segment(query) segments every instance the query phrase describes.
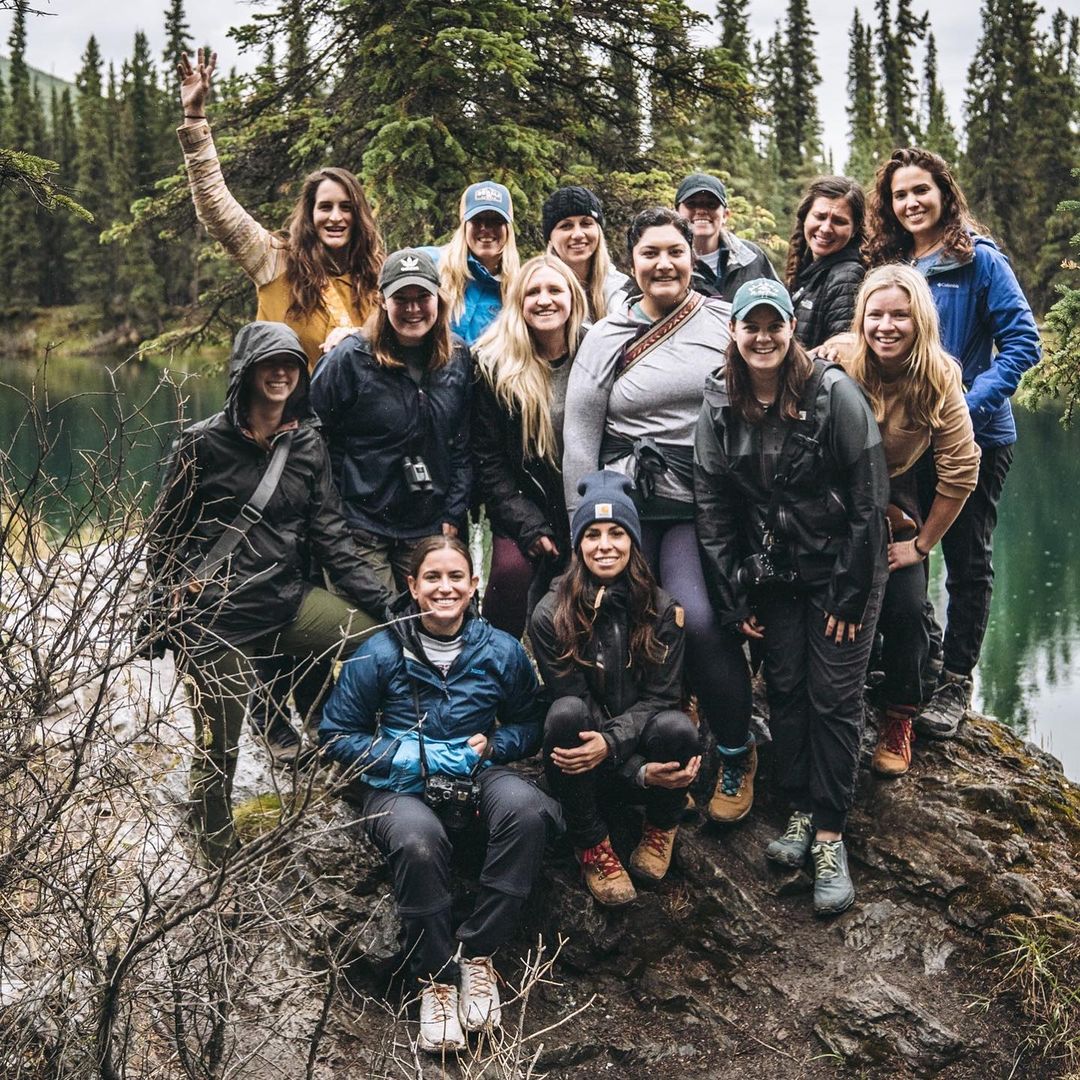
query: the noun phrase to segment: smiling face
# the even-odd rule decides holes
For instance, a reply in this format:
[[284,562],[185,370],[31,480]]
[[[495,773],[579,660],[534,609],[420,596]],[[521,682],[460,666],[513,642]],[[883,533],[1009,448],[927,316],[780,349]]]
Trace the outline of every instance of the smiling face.
[[709,253],[719,248],[722,231],[728,216],[728,210],[716,195],[702,191],[691,195],[677,206],[678,214],[691,223],[694,235],[694,247],[698,253]]
[[600,230],[596,221],[588,215],[579,215],[561,219],[555,226],[551,234],[550,242],[555,254],[571,267],[580,278],[584,279],[588,270],[589,261],[595,253],[599,244]]
[[335,180],[325,179],[317,186],[312,212],[312,221],[316,234],[325,247],[333,251],[341,250],[347,246],[352,234],[354,209],[345,188]]
[[941,192],[932,174],[919,166],[906,166],[896,170],[891,179],[892,208],[901,226],[912,235],[916,251],[926,250],[934,246],[942,237],[944,230],[942,223],[943,202]]
[[830,198],[819,195],[811,206],[804,223],[804,238],[814,260],[830,255],[843,249],[851,240],[854,229],[853,218],[850,206],[845,198]]
[[564,279],[555,269],[541,265],[530,277],[525,289],[523,300],[522,315],[527,326],[537,334],[546,334],[564,328],[571,314],[571,294]]
[[416,577],[408,576],[407,583],[409,590],[421,613],[421,623],[430,632],[444,636],[453,635],[460,629],[470,602],[478,586],[478,578],[471,575],[468,562],[462,553],[451,548],[436,548],[428,553],[418,569]]
[[490,271],[496,271],[508,237],[508,223],[499,213],[492,211],[483,211],[470,219],[466,224],[466,243],[471,253]]
[[656,319],[670,311],[686,294],[690,284],[692,269],[692,252],[682,233],[673,225],[659,225],[645,229],[632,252],[634,275],[643,292],[642,305],[651,318]]
[[414,347],[420,345],[436,323],[438,315],[438,298],[424,287],[417,285],[406,285],[389,297],[380,294],[379,302],[386,309],[389,322],[400,344],[405,347]]
[[631,535],[619,524],[612,522],[595,522],[586,528],[580,540],[579,551],[587,570],[596,578],[602,581],[609,581],[619,576],[628,566],[633,543]]
[[268,358],[255,364],[251,370],[249,388],[249,401],[251,405],[273,408],[284,405],[297,387],[300,376],[299,363],[297,359],[289,355],[282,355]]
[[897,371],[910,354],[915,342],[916,330],[911,308],[911,302],[905,290],[895,284],[878,290],[868,296],[864,314],[862,330],[868,346],[886,371]]
[[739,319],[731,322],[732,335],[739,353],[748,368],[752,385],[761,400],[771,400],[775,393],[781,368],[787,355],[794,332],[795,320],[786,318],[770,305],[760,303]]

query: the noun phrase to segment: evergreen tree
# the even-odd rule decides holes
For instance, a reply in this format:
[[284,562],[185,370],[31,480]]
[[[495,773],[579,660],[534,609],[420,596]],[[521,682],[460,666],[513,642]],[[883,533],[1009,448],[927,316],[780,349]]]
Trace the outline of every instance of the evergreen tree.
[[308,37],[309,28],[303,0],[287,0],[288,19],[287,32],[287,50],[285,64],[285,72],[286,82],[295,100],[301,100],[310,92],[311,68],[309,62]]
[[928,34],[923,77],[923,109],[924,123],[918,139],[921,145],[939,154],[951,163],[956,164],[959,154],[956,133],[949,118],[943,90],[938,81],[937,54],[936,40],[932,32]]
[[882,124],[885,138],[892,148],[910,145],[914,140],[916,129],[918,83],[914,72],[913,53],[918,43],[927,32],[928,24],[927,15],[916,18],[911,7],[911,0],[897,0],[895,30],[890,17],[890,0],[876,0],[878,19],[878,49],[882,78],[881,100]]
[[169,6],[165,12],[165,47],[163,53],[163,60],[165,76],[164,81],[167,90],[173,92],[179,85],[179,76],[177,72],[177,65],[181,53],[191,54],[193,50],[193,40],[190,35],[190,28],[186,20],[183,0],[170,0]]
[[782,176],[789,179],[820,167],[821,144],[816,92],[821,80],[816,61],[815,30],[810,14],[808,0],[789,0],[782,39],[778,28],[770,46],[771,60],[769,74],[770,95],[773,103],[774,129]]
[[881,134],[878,117],[877,94],[873,53],[873,32],[871,27],[863,22],[856,8],[849,33],[849,47],[847,75],[849,132],[850,144],[845,172],[865,185],[870,182],[880,160]]
[[[40,288],[42,303],[48,306],[74,303],[75,297],[71,247],[76,226],[66,214],[50,213],[43,231],[45,255]],[[48,150],[49,157],[58,164],[60,177],[73,178],[76,170],[77,141],[75,116],[70,88],[58,95],[55,86],[51,93],[50,117],[51,123]]]

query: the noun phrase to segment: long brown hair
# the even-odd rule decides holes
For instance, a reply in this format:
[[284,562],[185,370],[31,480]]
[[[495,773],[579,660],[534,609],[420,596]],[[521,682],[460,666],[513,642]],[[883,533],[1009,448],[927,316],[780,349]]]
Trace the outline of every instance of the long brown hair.
[[849,244],[861,250],[866,238],[866,198],[862,188],[856,181],[848,177],[832,175],[820,177],[811,182],[797,208],[795,220],[789,243],[788,257],[785,269],[785,279],[789,290],[794,288],[799,271],[813,259],[805,239],[805,221],[817,198],[836,199],[845,199],[852,217],[852,236]]
[[[587,569],[579,551],[575,551],[567,571],[560,580],[556,593],[553,625],[558,653],[557,660],[591,668],[596,662],[587,656],[593,635],[593,624],[600,607],[599,591],[602,586]],[[656,637],[655,622],[658,611],[656,582],[648,565],[636,544],[632,544],[628,567],[623,573],[628,586],[628,608],[630,623],[630,666],[642,669],[649,664],[661,664],[667,657],[667,647]]]
[[468,568],[470,578],[475,575],[474,565],[471,552],[467,544],[457,537],[440,534],[433,534],[417,541],[410,551],[407,566],[407,575],[414,579],[418,578],[422,566],[428,555],[434,551],[448,549],[460,554],[465,560]]
[[944,251],[955,258],[966,259],[972,254],[973,248],[970,231],[988,236],[990,232],[974,218],[970,211],[965,197],[944,158],[933,152],[917,147],[895,149],[889,160],[879,165],[869,203],[869,238],[864,251],[872,268],[887,262],[911,260],[915,240],[899,221],[893,208],[891,186],[893,177],[898,170],[905,167],[918,167],[930,173],[941,195]]
[[[364,327],[364,333],[370,343],[375,360],[381,367],[405,367],[404,361],[401,357],[401,346],[390,322],[387,310],[383,303],[377,302]],[[426,364],[426,371],[435,372],[450,362],[453,351],[452,337],[450,329],[449,305],[441,289],[437,295],[438,309],[435,323],[424,339],[423,346],[431,349]]]
[[[777,400],[780,416],[786,419],[798,419],[800,402],[805,386],[813,371],[813,362],[806,351],[793,334],[779,374],[779,391]],[[725,372],[726,386],[731,407],[749,424],[759,424],[765,416],[765,410],[753,390],[748,367],[738,348],[733,333],[728,345]],[[735,320],[731,320],[733,332]]]
[[[285,276],[290,296],[289,317],[305,319],[323,306],[323,293],[330,280],[343,272],[350,277],[354,304],[363,319],[375,303],[379,274],[385,255],[369,204],[357,177],[350,171],[335,167],[327,167],[309,174],[305,179],[287,226]],[[327,179],[343,187],[352,208],[352,231],[345,251],[344,270],[337,268],[315,229],[313,215],[318,186]]]

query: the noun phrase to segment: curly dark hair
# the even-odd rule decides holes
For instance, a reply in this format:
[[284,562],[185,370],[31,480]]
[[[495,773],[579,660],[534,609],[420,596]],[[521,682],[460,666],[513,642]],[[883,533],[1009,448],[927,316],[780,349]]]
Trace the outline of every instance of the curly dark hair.
[[805,222],[814,203],[818,198],[835,199],[845,199],[851,214],[853,231],[850,243],[861,249],[866,240],[866,198],[862,188],[855,180],[842,176],[832,175],[817,178],[811,182],[797,208],[795,220],[789,243],[789,250],[785,271],[785,280],[789,289],[793,289],[799,271],[813,259],[805,239]]
[[[366,314],[374,305],[384,253],[373,215],[358,178],[350,170],[334,167],[326,167],[309,174],[305,179],[283,236],[287,244],[285,277],[290,297],[289,317],[306,319],[323,305],[322,296],[330,278],[344,272],[351,277],[354,303],[359,313]],[[344,268],[336,267],[314,228],[313,215],[318,187],[325,180],[337,183],[344,189],[353,208],[353,228],[345,254]]]
[[892,179],[898,170],[905,167],[918,167],[930,173],[942,197],[943,251],[956,258],[967,259],[973,252],[971,232],[989,236],[989,231],[974,218],[969,209],[966,199],[947,162],[940,155],[918,147],[896,149],[889,159],[878,167],[869,201],[868,239],[864,251],[870,267],[890,262],[910,260],[914,247],[914,239],[896,217],[892,203]]
[[645,231],[650,228],[671,225],[677,228],[692,249],[693,243],[693,232],[691,224],[676,211],[666,207],[657,206],[646,209],[638,213],[632,220],[627,232],[627,249],[629,261],[633,266],[633,251]]
[[[553,627],[560,660],[583,667],[594,666],[595,661],[588,656],[598,606],[596,602],[598,583],[588,570],[579,551],[575,551],[568,569],[561,579],[556,591],[553,618]],[[655,622],[658,613],[657,584],[645,559],[636,544],[631,549],[629,563],[624,573],[628,587],[628,607],[631,625],[629,647],[631,667],[642,669],[647,665],[663,663],[668,649],[656,637]]]

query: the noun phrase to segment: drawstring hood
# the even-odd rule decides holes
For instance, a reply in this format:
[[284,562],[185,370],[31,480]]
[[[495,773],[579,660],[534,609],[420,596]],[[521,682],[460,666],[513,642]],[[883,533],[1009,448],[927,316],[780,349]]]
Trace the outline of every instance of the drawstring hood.
[[286,403],[282,418],[283,427],[291,422],[311,421],[316,418],[309,399],[310,378],[307,365],[307,358],[294,331],[283,323],[256,321],[243,326],[235,338],[228,366],[228,382],[224,411],[229,422],[240,431],[247,426],[246,408],[251,375],[256,364],[277,357],[284,357],[295,361],[299,370],[298,384]]

